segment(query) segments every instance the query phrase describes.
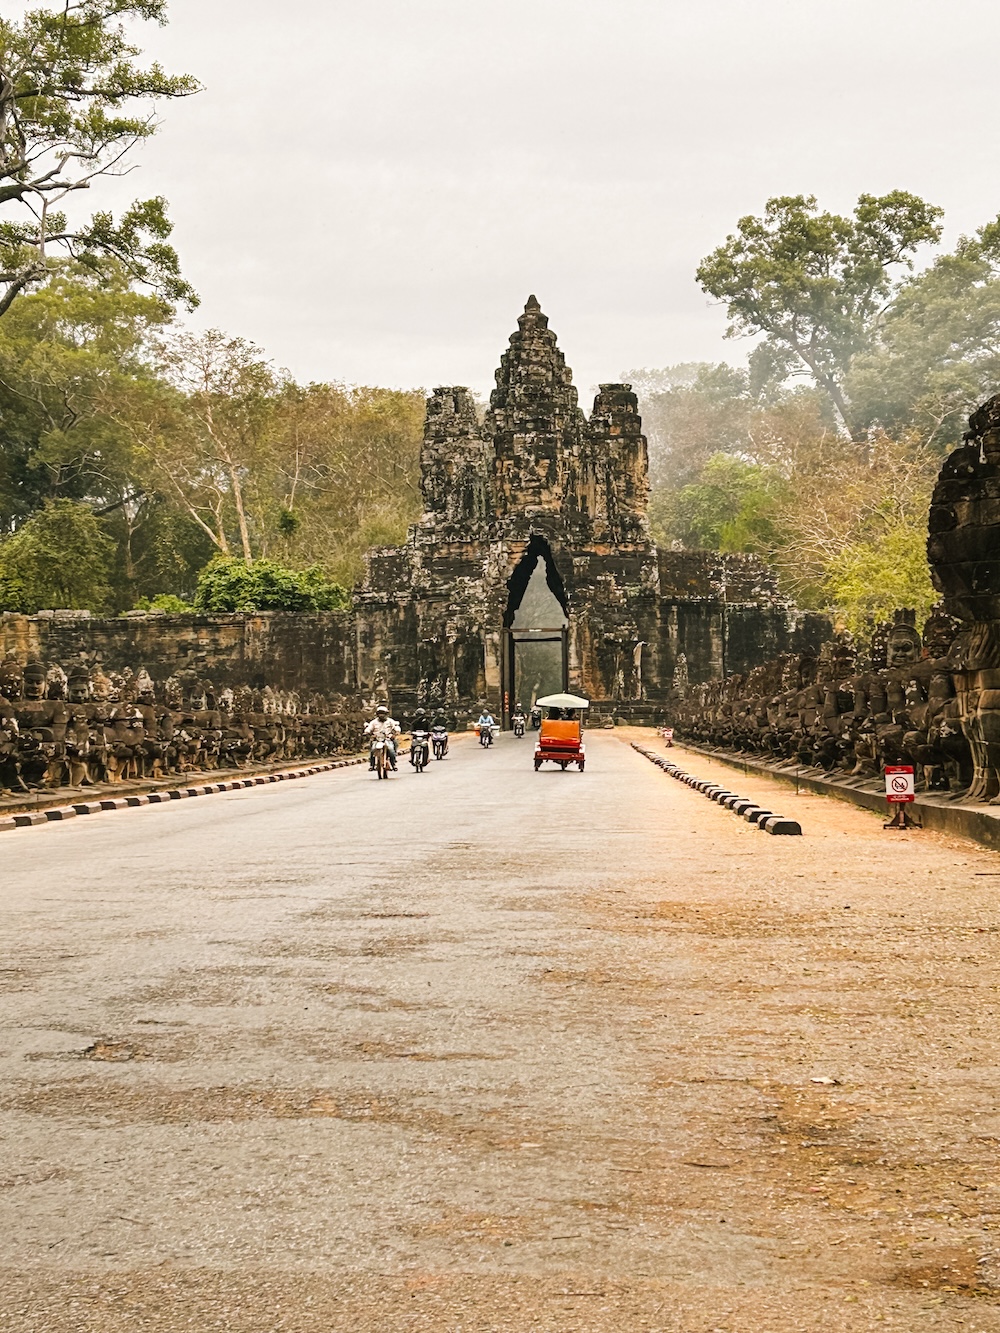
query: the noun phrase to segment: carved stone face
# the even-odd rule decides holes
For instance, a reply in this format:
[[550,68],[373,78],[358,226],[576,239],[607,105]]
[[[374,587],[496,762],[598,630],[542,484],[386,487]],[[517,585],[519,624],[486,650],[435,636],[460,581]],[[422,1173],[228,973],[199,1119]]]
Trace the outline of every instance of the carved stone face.
[[99,671],[93,675],[91,683],[92,687],[92,697],[99,702],[105,702],[109,700],[111,696],[111,682],[107,676]]
[[914,664],[918,660],[920,647],[919,638],[907,627],[901,626],[895,628],[890,636],[888,646],[887,664],[890,669],[895,669]]
[[73,676],[69,678],[68,689],[68,697],[71,702],[78,704],[88,702],[90,695],[90,684],[88,676]]
[[45,690],[45,674],[43,670],[33,669],[30,663],[24,674],[24,698],[29,701],[39,701],[44,698]]

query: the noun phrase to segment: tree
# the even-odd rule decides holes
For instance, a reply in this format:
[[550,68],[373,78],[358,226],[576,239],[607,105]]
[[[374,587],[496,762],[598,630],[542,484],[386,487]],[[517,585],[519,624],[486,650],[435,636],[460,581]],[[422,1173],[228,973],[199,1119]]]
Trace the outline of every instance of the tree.
[[130,442],[114,416],[137,379],[152,379],[147,353],[149,336],[171,318],[170,309],[160,298],[133,292],[124,271],[115,267],[98,281],[91,272],[74,267],[60,272],[41,290],[23,297],[0,323],[0,533],[14,530],[48,499],[88,497],[96,509],[131,513],[139,521],[145,496],[136,482]]
[[696,480],[675,491],[661,491],[653,508],[652,525],[655,539],[666,544],[678,541],[681,545],[727,551],[767,551],[778,542],[778,534],[775,523],[779,499],[784,488],[782,479],[775,471],[721,451],[709,458]]
[[895,606],[912,606],[925,615],[935,599],[926,562],[926,526],[930,497],[941,460],[915,433],[897,439],[876,431],[870,441],[870,458],[864,459],[841,435],[818,436],[800,449],[784,500],[778,505],[775,522],[781,537],[769,554],[784,587],[802,606],[839,612],[852,630],[859,630],[869,617],[883,618]]
[[268,470],[266,431],[280,381],[258,348],[248,341],[211,330],[204,334],[180,333],[162,343],[159,364],[172,393],[157,384],[152,392],[143,392],[125,409],[120,422],[134,434],[141,457],[157,480],[158,486],[174,500],[224,556],[230,553],[229,523],[235,523],[244,562],[250,567],[255,555],[249,512],[249,493],[263,484]]
[[286,381],[275,400],[266,453],[272,473],[268,483],[269,515],[261,512],[258,520],[269,550],[276,550],[288,561],[323,564],[338,581],[351,585],[363,571],[363,554],[369,546],[395,544],[405,539],[407,525],[420,515],[419,462],[425,402],[420,392],[335,384],[299,385]]
[[0,317],[25,291],[46,281],[67,255],[100,275],[110,259],[125,268],[133,280],[150,285],[170,300],[196,304],[194,292],[180,275],[178,257],[167,241],[172,229],[162,196],[135,202],[117,219],[102,210],[76,223],[62,209],[68,198],[105,176],[125,174],[129,150],[156,132],[155,117],[141,111],[141,103],[187,96],[199,89],[190,76],[167,76],[157,63],[143,69],[136,62],[141,51],[127,39],[126,24],[138,20],[165,23],[166,0],[65,0],[54,8],[31,9],[19,23],[0,18],[0,240]]
[[1000,385],[1000,218],[979,229],[973,237],[961,237],[954,252],[937,257],[931,266],[902,285],[878,329],[871,348],[856,358],[846,379],[849,395],[860,420],[895,432],[913,428],[940,449],[959,442],[969,413]]
[[110,596],[109,580],[114,546],[89,506],[64,499],[50,501],[11,536],[0,542],[0,609],[32,613],[42,609],[104,609]]
[[754,408],[747,372],[724,363],[684,363],[657,370],[635,370],[623,373],[621,379],[632,384],[640,400],[644,428],[649,441],[651,486],[677,488],[695,480],[707,460],[718,452],[744,452],[747,446],[750,420]]
[[819,211],[815,196],[786,196],[769,199],[763,217],[742,217],[735,234],[703,260],[695,275],[705,292],[726,304],[729,316],[728,336],[763,336],[750,361],[757,382],[782,381],[792,374],[807,374],[828,397],[851,439],[864,440],[866,424],[850,399],[847,381],[854,358],[871,346],[876,329],[913,264],[913,256],[921,245],[940,240],[942,210],[903,190],[881,196],[861,195],[851,218]]

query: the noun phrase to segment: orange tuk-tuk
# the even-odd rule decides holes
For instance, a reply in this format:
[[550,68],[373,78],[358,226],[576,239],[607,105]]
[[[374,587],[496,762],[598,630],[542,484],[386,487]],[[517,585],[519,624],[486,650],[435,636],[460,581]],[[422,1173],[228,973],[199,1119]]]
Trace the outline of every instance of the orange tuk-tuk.
[[576,764],[582,773],[585,766],[585,749],[582,738],[582,720],[579,715],[589,707],[589,701],[569,694],[556,694],[535,700],[537,706],[549,710],[549,715],[541,721],[534,754],[534,767],[537,772],[545,761],[557,762],[564,771],[572,763]]

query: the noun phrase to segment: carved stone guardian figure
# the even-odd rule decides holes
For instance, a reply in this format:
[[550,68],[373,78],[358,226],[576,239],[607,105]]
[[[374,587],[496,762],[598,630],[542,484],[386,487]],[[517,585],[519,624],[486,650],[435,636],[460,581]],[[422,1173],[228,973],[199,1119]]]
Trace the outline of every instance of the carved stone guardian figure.
[[944,610],[962,621],[967,631],[953,655],[957,704],[961,725],[971,748],[974,771],[969,797],[995,803],[1000,795],[1000,395],[995,395],[971,415],[965,442],[946,459],[934,490],[929,519],[928,555],[933,583],[943,595]]

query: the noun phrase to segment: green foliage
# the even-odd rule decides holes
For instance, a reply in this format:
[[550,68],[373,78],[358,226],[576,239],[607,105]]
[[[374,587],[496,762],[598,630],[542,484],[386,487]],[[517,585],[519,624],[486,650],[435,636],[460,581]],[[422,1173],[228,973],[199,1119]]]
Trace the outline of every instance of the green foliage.
[[264,558],[251,565],[231,557],[220,556],[213,559],[200,574],[194,604],[196,610],[213,613],[274,610],[297,611],[323,611],[345,609],[350,603],[349,595],[343,587],[329,581],[318,566],[294,571]]
[[191,604],[183,599],[172,594],[160,594],[151,598],[142,597],[137,600],[135,610],[159,612],[171,614],[182,614],[190,612],[192,608]]
[[696,480],[674,492],[660,492],[652,518],[654,538],[662,543],[729,551],[766,551],[778,541],[777,506],[784,487],[779,475],[767,468],[724,453],[717,453],[708,459]]
[[151,379],[144,351],[151,333],[171,317],[163,300],[132,291],[125,270],[108,271],[99,282],[84,269],[65,270],[39,291],[21,298],[0,323],[0,532],[12,530],[48,499],[91,497],[97,509],[120,504],[144,491],[135,478],[133,452],[128,430],[116,420],[116,412],[138,381]]
[[156,64],[143,68],[136,62],[141,50],[129,40],[128,31],[137,20],[165,23],[166,0],[68,0],[52,8],[31,8],[19,22],[0,18],[0,243],[0,316],[19,296],[59,270],[67,255],[99,277],[109,264],[123,266],[134,280],[149,284],[169,300],[195,304],[194,292],[180,275],[177,254],[168,243],[171,227],[162,197],[135,202],[117,219],[104,210],[76,223],[62,210],[66,201],[104,175],[120,174],[122,160],[133,146],[154,134],[158,124],[142,103],[186,96],[199,88],[189,76],[169,76]]
[[105,609],[110,595],[109,579],[113,555],[113,545],[100,521],[88,506],[63,499],[49,501],[14,533],[0,542],[0,609],[30,613],[45,609]]
[[958,443],[970,412],[1000,385],[1000,222],[1000,218],[978,230],[973,238],[962,237],[953,253],[939,256],[931,266],[903,286],[884,316],[871,347],[855,359],[846,383],[860,420],[896,431],[913,427],[940,449]]
[[832,556],[826,569],[825,582],[829,605],[838,609],[848,629],[861,634],[872,621],[891,621],[893,610],[899,607],[915,607],[922,622],[939,596],[930,583],[926,551],[926,525],[898,520],[887,525],[881,533],[848,543]]
[[894,191],[884,196],[861,195],[851,218],[818,211],[815,196],[788,196],[769,199],[763,217],[743,217],[736,232],[700,263],[696,276],[704,291],[726,304],[730,318],[729,335],[763,336],[762,346],[753,356],[758,371],[766,361],[766,378],[779,383],[794,373],[806,373],[827,394],[848,431],[855,437],[864,429],[848,398],[845,381],[855,356],[869,348],[879,316],[900,285],[895,271],[912,269],[912,256],[921,245],[940,240],[942,210],[904,191]]

